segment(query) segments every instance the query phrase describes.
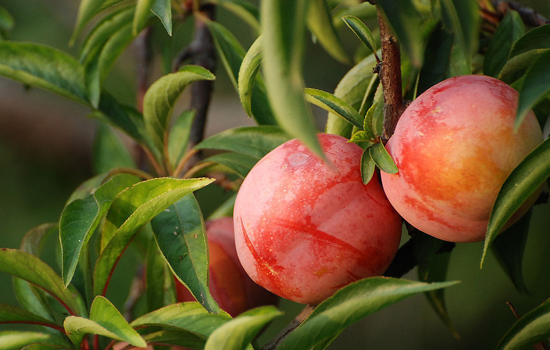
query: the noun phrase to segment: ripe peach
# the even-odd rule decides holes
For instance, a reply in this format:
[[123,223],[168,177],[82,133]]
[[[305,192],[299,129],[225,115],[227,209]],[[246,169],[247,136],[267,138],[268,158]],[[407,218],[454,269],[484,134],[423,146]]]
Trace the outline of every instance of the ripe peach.
[[[238,259],[235,244],[233,225],[233,219],[229,217],[225,217],[206,222],[206,229],[207,233],[210,257],[209,268],[209,289],[214,299],[219,305],[224,310],[234,317],[243,312],[249,309],[263,305],[274,304],[277,302],[277,297],[252,281],[243,269]],[[185,286],[176,281],[176,286],[177,298],[179,302],[188,301],[194,301],[195,299]]]
[[[398,175],[382,174],[382,183],[388,199],[405,220],[420,230],[440,239],[455,242],[483,241],[492,208],[501,187],[507,177],[529,152],[542,142],[541,129],[534,114],[531,111],[517,132],[513,130],[518,98],[518,92],[499,80],[485,76],[470,75],[448,79],[427,90],[408,107],[399,120],[395,132],[386,145],[399,169]],[[519,218],[526,211],[527,207],[515,219]]]
[[376,175],[366,186],[362,182],[359,168],[362,151],[360,147],[337,135],[319,134],[319,140],[327,158],[332,162],[332,166],[325,163],[297,140],[288,141],[271,152],[258,162],[245,179],[238,193],[234,210],[235,240],[240,261],[250,277],[260,285],[280,296],[300,303],[318,304],[345,285],[363,278],[382,274],[393,259],[400,243],[402,220],[387,200]]

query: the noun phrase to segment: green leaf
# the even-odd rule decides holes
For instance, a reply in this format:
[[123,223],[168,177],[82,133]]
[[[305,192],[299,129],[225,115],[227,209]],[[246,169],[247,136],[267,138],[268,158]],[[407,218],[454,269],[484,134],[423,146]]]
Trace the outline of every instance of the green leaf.
[[517,290],[522,293],[527,294],[529,293],[523,277],[523,260],[526,243],[530,225],[532,210],[524,215],[515,223],[501,234],[496,237],[492,245],[492,250],[501,266],[511,280]]
[[510,54],[510,58],[527,53],[534,50],[546,49],[550,49],[550,24],[547,24],[533,29],[524,34],[514,45]]
[[215,78],[213,74],[205,68],[193,65],[189,65],[181,68],[178,72],[166,75],[157,80],[147,91],[144,97],[143,114],[145,123],[149,136],[153,141],[153,143],[157,149],[162,150],[167,141],[167,130],[175,102],[185,88],[194,82],[202,80],[214,80]]
[[324,91],[310,88],[306,88],[305,91],[307,101],[343,118],[361,130],[363,127],[363,122],[364,118],[352,107],[348,103],[329,93]]
[[109,72],[113,66],[117,58],[121,55],[124,50],[134,39],[132,32],[131,24],[128,24],[121,27],[110,37],[108,39],[97,53],[86,61],[85,65],[86,73],[86,84],[89,91],[91,104],[95,109],[99,105],[99,101],[101,93],[101,88]]
[[516,11],[512,10],[506,12],[504,19],[500,23],[488,46],[484,61],[483,72],[487,76],[497,77],[504,66],[515,42],[525,33],[525,28],[522,19]]
[[511,327],[500,341],[496,349],[501,350],[526,349],[542,341],[545,341],[550,335],[550,301],[548,300],[541,305],[528,313],[521,318]]
[[174,169],[187,150],[191,129],[192,124],[196,114],[194,110],[188,110],[181,113],[176,119],[170,130],[168,144],[168,150],[170,158],[170,163]]
[[168,34],[168,35],[172,36],[172,19],[171,4],[171,0],[153,0],[153,3],[151,7],[151,11],[159,18],[162,23]]
[[[229,77],[237,92],[239,91],[238,82],[239,71],[245,56],[245,50],[230,31],[218,23],[213,21],[208,21],[207,24],[215,43],[216,49]],[[271,109],[270,102],[267,97],[263,80],[257,75],[255,83],[252,87],[252,92],[251,109],[252,115],[258,124],[263,125],[277,125]]]
[[365,142],[369,142],[371,147],[375,142],[373,135],[364,131],[358,131],[354,133],[349,141],[349,142],[353,142],[359,144]]
[[143,336],[144,340],[149,343],[161,344],[165,344],[187,348],[196,349],[203,349],[206,341],[205,338],[207,337],[202,337],[193,333],[179,330],[166,330],[150,333]]
[[445,26],[451,29],[454,35],[457,53],[459,61],[463,63],[461,75],[470,74],[471,70],[471,62],[473,55],[477,52],[479,30],[480,26],[479,6],[477,0],[441,0],[442,12]]
[[306,20],[308,28],[323,47],[333,58],[344,64],[352,64],[351,60],[335,30],[330,13],[324,0],[311,0],[307,12]]
[[482,266],[487,253],[488,249],[498,234],[512,216],[529,197],[538,190],[541,185],[550,175],[550,139],[547,139],[524,159],[512,172],[508,177],[501,188],[494,205],[489,221],[481,263]]
[[[147,310],[150,311],[156,310],[167,305],[175,303],[176,299],[173,275],[168,266],[155,240],[151,239],[147,250],[146,269],[146,290]],[[145,227],[150,229],[150,225]]]
[[81,251],[88,242],[103,217],[107,212],[114,198],[122,191],[139,181],[136,176],[125,174],[121,174],[113,177],[98,188],[93,193],[82,199],[78,199],[68,204],[64,209],[61,215],[60,222],[60,239],[62,255],[62,274],[65,287],[70,283],[75,272]]
[[324,159],[324,154],[317,138],[315,126],[311,113],[305,100],[302,68],[305,45],[304,41],[306,12],[309,1],[273,0],[262,1],[261,13],[262,19],[262,31],[264,38],[264,61],[263,65],[269,99],[277,120],[284,130],[290,135],[301,140],[312,152]]
[[187,287],[196,299],[210,312],[219,313],[220,309],[210,294],[208,287],[209,266],[208,255],[208,246],[203,218],[198,203],[193,195],[189,194],[179,200],[152,220],[151,224],[158,245],[163,255],[177,279]]
[[284,314],[272,306],[265,306],[246,311],[234,319],[217,328],[209,337],[204,350],[216,350],[220,349],[229,350],[245,350],[252,340],[265,325],[275,318]]
[[136,165],[132,157],[127,148],[117,134],[111,128],[111,127],[103,123],[99,123],[96,133],[93,150],[93,169],[96,174],[107,173],[112,170],[118,168],[136,168]]
[[363,151],[363,153],[361,159],[361,176],[363,184],[368,184],[374,175],[376,165],[370,154],[369,148],[368,148]]
[[137,0],[137,2],[132,28],[132,33],[135,37],[144,28],[147,22],[151,15],[150,11],[153,4],[155,0]]
[[337,292],[331,297],[320,304],[307,319],[286,338],[280,346],[278,350],[303,349],[308,349],[320,342],[326,340],[350,325],[377,311],[413,295],[428,291],[451,286],[457,284],[457,282],[434,283],[430,284],[399,279],[379,277],[371,277],[348,285]]
[[61,303],[70,314],[75,315],[85,315],[86,312],[82,298],[74,288],[65,289],[63,282],[51,267],[35,256],[20,250],[0,248],[0,271],[22,279],[39,287],[51,295]]
[[527,71],[520,89],[519,92],[518,105],[514,127],[517,130],[527,115],[535,105],[550,93],[550,52],[546,52],[537,58],[530,68]]
[[454,35],[443,29],[441,24],[438,24],[433,30],[428,40],[424,54],[424,63],[419,74],[417,90],[417,96],[425,91],[432,86],[448,78],[448,72]]
[[261,62],[263,58],[262,53],[262,37],[260,36],[252,45],[244,57],[241,64],[238,76],[238,91],[240,100],[244,110],[249,116],[253,116],[252,107],[252,98],[254,89],[254,85]]
[[72,345],[70,348],[64,346],[48,344],[40,343],[33,343],[35,344],[30,344],[20,349],[23,350],[48,350],[73,349]]
[[252,168],[259,160],[258,158],[244,154],[240,153],[235,153],[229,152],[219,154],[209,157],[204,160],[206,162],[211,161],[222,165],[228,168],[233,172],[239,176],[244,179],[249,172]]
[[422,18],[410,0],[380,0],[376,3],[382,10],[390,25],[409,58],[414,67],[420,68],[422,64],[423,44],[423,40],[421,26]]
[[389,174],[395,174],[399,171],[395,163],[387,151],[383,143],[378,143],[369,148],[369,153],[371,157],[377,166],[383,171]]
[[[369,55],[350,70],[339,82],[334,92],[335,96],[346,102],[358,111],[365,96],[371,92],[366,93],[371,85],[376,89],[377,84],[372,84],[373,80],[377,82],[378,78],[373,77],[373,69],[377,63],[374,55]],[[352,125],[348,122],[335,114],[329,113],[325,130],[327,133],[340,135],[349,138],[351,134]]]
[[[53,334],[25,331],[2,331],[0,334],[0,348],[4,350],[20,350],[26,346],[35,343],[46,344],[46,346],[52,345],[61,347],[63,349],[68,349],[70,345],[65,342],[60,336]],[[44,349],[50,349],[45,347],[44,347]]]
[[260,25],[258,20],[259,16],[259,11],[256,5],[244,0],[215,0],[217,1],[212,1],[237,16],[251,27],[256,35],[260,35],[259,34],[261,30]]
[[67,335],[71,340],[75,346],[79,347],[85,334],[95,334],[105,336],[114,339],[127,342],[136,347],[146,347],[147,343],[127,322],[114,305],[102,296],[97,296],[92,303],[89,319],[74,316],[70,316],[65,319],[64,325]]
[[232,195],[213,212],[212,212],[208,218],[208,220],[214,220],[218,218],[225,217],[232,217],[233,215],[233,210],[236,198],[237,193],[235,193]]
[[34,314],[26,310],[9,305],[0,303],[0,324],[5,323],[15,323],[36,324],[45,326],[59,330],[63,330],[60,326],[54,323],[49,320],[42,317]]
[[347,16],[342,18],[346,24],[366,46],[372,53],[376,53],[377,49],[377,45],[372,34],[370,30],[359,18],[352,16]]
[[256,127],[240,127],[223,131],[208,138],[194,147],[197,149],[216,149],[230,151],[244,154],[255,157],[259,159],[263,157],[272,150],[290,139],[288,135],[282,131],[279,127],[273,126],[260,126]]
[[0,41],[0,75],[20,82],[27,85],[34,86],[50,91],[88,106],[88,93],[85,84],[84,70],[77,60],[65,53],[50,47],[44,46],[38,44]]
[[108,0],[81,0],[79,8],[77,18],[75,26],[70,42],[73,43],[74,41],[80,34],[88,22],[98,13],[101,8]]
[[374,103],[369,110],[365,119],[366,120],[370,120],[372,127],[373,132],[376,136],[380,137],[383,133],[383,120],[384,116],[383,109],[383,102],[379,101]]
[[105,293],[112,272],[119,258],[139,228],[146,224],[154,217],[184,196],[213,182],[213,180],[204,178],[190,179],[158,178],[141,182],[122,192],[115,198],[107,215],[102,234],[101,245],[101,253],[96,262],[94,273],[94,295],[101,295]]
[[343,26],[345,22],[343,20],[344,17],[351,16],[359,18],[365,20],[377,20],[377,11],[376,6],[368,2],[364,2],[362,3],[347,7],[341,6],[333,10],[333,24],[335,28],[339,28]]
[[535,49],[530,51],[529,51],[510,58],[506,63],[500,72],[498,78],[502,80],[507,83],[512,83],[518,79],[518,74],[521,74],[521,72],[531,66],[533,62],[537,60],[541,56],[549,51],[550,49]]
[[6,33],[12,30],[14,25],[14,21],[12,16],[5,8],[0,6],[0,33],[2,32]]
[[205,338],[209,336],[213,331],[231,319],[227,313],[217,314],[209,313],[199,302],[184,302],[170,305],[154,311],[142,316],[131,322],[131,326],[135,328],[148,327],[155,327],[162,326],[172,330],[176,329],[188,331]]

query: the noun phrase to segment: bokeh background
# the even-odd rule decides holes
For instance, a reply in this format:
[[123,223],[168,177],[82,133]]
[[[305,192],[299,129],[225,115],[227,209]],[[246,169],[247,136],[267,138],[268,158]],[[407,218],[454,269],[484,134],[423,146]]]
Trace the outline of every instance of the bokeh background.
[[[530,295],[522,295],[516,291],[491,254],[483,269],[478,269],[483,244],[458,244],[452,255],[448,278],[463,282],[447,290],[446,297],[450,317],[461,339],[457,340],[435,314],[423,295],[415,296],[374,314],[348,329],[331,345],[330,349],[492,349],[516,319],[505,302],[512,302],[519,314],[524,314],[550,297],[550,206],[546,204],[535,207],[525,254],[524,272]],[[17,248],[25,232],[41,223],[57,221],[66,200],[79,183],[92,176],[92,151],[96,121],[86,118],[87,108],[47,92],[36,89],[27,89],[18,83],[0,77],[0,247]],[[68,46],[79,2],[75,0],[0,0],[0,4],[15,17],[15,26],[10,38],[14,40],[41,43],[75,54],[78,48]],[[215,92],[207,126],[207,135],[235,126],[253,124],[241,109],[236,93],[219,63]],[[348,69],[328,57],[319,46],[310,42],[304,80],[308,86],[333,91],[338,81]],[[130,47],[121,57],[107,82],[108,89],[126,102],[135,103],[135,47]],[[119,307],[125,302],[137,264],[137,252],[128,249],[116,270],[114,278],[124,287],[107,296]],[[217,19],[237,35],[242,44],[248,47],[253,40],[246,26],[230,14],[219,9]],[[285,312],[285,316],[276,320],[263,336],[262,340],[268,340],[300,311],[302,306],[282,300],[280,306]],[[206,217],[214,208],[209,204],[226,194],[210,185],[207,190],[201,190],[198,194]],[[10,276],[0,273],[0,302],[16,305]],[[175,31],[174,50],[184,46],[191,33],[191,25],[181,25]],[[546,17],[550,17],[550,2],[546,0],[522,1]],[[55,245],[53,241],[46,247],[45,258],[55,266]],[[326,115],[315,109],[319,128],[322,129]],[[183,109],[188,104],[189,96],[183,96],[178,105]],[[354,40],[344,28],[341,34],[355,44]],[[416,280],[416,269],[404,277]],[[0,325],[0,330],[13,329],[13,326]],[[160,33],[156,40],[166,40]]]

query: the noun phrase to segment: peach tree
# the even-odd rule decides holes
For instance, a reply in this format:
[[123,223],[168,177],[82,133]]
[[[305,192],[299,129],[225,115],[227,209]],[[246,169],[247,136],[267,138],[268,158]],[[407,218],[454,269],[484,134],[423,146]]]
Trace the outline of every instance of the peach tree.
[[[0,324],[18,324],[19,329],[0,331],[0,349],[128,349],[137,347],[161,349],[326,349],[349,326],[382,309],[411,296],[424,293],[439,318],[454,332],[445,304],[444,290],[459,284],[445,277],[456,242],[473,240],[438,235],[436,221],[448,226],[461,219],[457,206],[472,213],[482,231],[475,239],[486,242],[479,256],[481,267],[490,249],[518,291],[528,293],[521,269],[533,203],[544,201],[550,169],[550,144],[540,137],[550,110],[550,23],[521,3],[484,0],[262,0],[81,0],[70,44],[78,46],[77,56],[33,42],[10,41],[10,31],[18,22],[0,5],[0,75],[31,88],[40,88],[86,106],[98,125],[96,143],[97,174],[75,189],[55,223],[42,224],[26,233],[19,249],[0,248],[0,272],[12,275],[18,306],[0,303]],[[282,314],[270,294],[251,287],[235,266],[237,253],[253,280],[261,269],[265,279],[283,278],[296,295],[308,289],[316,293],[299,316],[269,341],[257,340],[263,329]],[[204,139],[204,129],[217,73],[226,70],[244,111],[257,125],[228,129]],[[499,349],[545,348],[550,332],[550,304],[545,302],[519,318],[494,346]],[[107,298],[107,291],[119,288],[112,274],[129,245],[138,247],[144,271],[132,305],[116,306]],[[331,92],[306,87],[303,58],[311,45],[320,45],[333,60],[349,67]],[[105,82],[120,56],[133,43],[140,44],[136,104],[124,104]],[[237,249],[208,240],[208,221],[231,216],[241,184],[254,167],[254,186],[238,204],[240,219],[235,221]],[[206,219],[193,192],[208,186],[218,186],[231,193],[228,200],[212,200],[217,210]],[[215,16],[220,7],[232,14],[257,39],[247,48]],[[345,141],[343,147],[322,144],[333,137],[318,136],[310,103],[328,112],[324,132]],[[405,221],[399,250],[401,219],[388,204],[381,205],[386,214],[370,213],[373,203],[361,200],[375,187],[377,205],[386,200],[379,178],[391,193],[390,202]],[[342,184],[349,171],[357,182],[317,204],[318,176],[332,188]],[[353,251],[362,265],[379,264],[375,273],[356,274],[337,260]],[[192,22],[193,36],[175,55],[170,38],[177,27]],[[59,244],[58,265],[41,260],[43,242],[54,235]],[[457,90],[430,108],[423,120],[417,118],[444,81]],[[335,262],[302,277],[305,256],[316,266],[321,246]],[[287,147],[286,160],[269,168],[262,159],[279,147]],[[191,89],[191,102],[183,112],[174,114],[176,102],[185,89]],[[464,190],[480,195],[469,197],[460,193],[460,204],[432,204]],[[476,92],[481,80],[505,87],[498,93]],[[244,233],[245,221],[260,225],[257,242]],[[269,220],[254,219],[266,200],[273,205]],[[496,136],[485,131],[490,128],[513,135],[489,149]],[[391,249],[375,239],[391,225]],[[290,168],[307,163],[303,157],[316,160],[311,172],[305,173]],[[468,76],[472,86],[460,90],[450,78]],[[457,119],[473,119],[467,126],[438,128],[435,123],[450,125]],[[342,278],[329,287],[318,281],[331,274]],[[410,216],[406,198],[413,199],[421,213]],[[400,278],[416,267],[418,275],[415,279]],[[154,57],[163,62],[161,70],[151,67]],[[237,313],[228,309],[237,304],[249,305]],[[409,170],[419,158],[422,170]],[[508,159],[506,170],[492,169]],[[275,204],[284,188],[286,200]],[[412,188],[424,191],[422,196],[408,191]],[[280,236],[286,242],[268,245]],[[263,286],[277,294],[278,289],[268,284]],[[268,296],[254,304],[258,293]],[[528,144],[516,153],[515,144]],[[354,200],[341,199],[352,192]],[[364,233],[372,240],[360,241]],[[131,141],[122,143],[121,134]]]

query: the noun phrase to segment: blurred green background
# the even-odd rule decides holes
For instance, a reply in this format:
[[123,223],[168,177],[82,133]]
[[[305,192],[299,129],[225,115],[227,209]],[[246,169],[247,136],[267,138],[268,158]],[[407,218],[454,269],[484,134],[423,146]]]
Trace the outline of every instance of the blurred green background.
[[[463,282],[447,290],[446,295],[449,314],[462,340],[457,340],[433,312],[424,296],[418,295],[381,311],[346,330],[329,349],[491,349],[516,319],[505,302],[512,302],[519,314],[524,314],[550,297],[550,253],[550,206],[546,204],[534,208],[531,233],[527,243],[524,272],[531,295],[517,293],[491,254],[483,270],[478,269],[483,244],[459,244],[453,252],[448,277]],[[66,200],[79,183],[92,176],[91,163],[95,121],[86,118],[87,108],[38,89],[27,90],[20,84],[0,78],[0,247],[17,248],[25,232],[41,223],[57,221]],[[79,1],[74,0],[0,0],[0,5],[6,8],[15,17],[15,26],[11,36],[12,40],[42,43],[75,54],[77,49],[68,45]],[[212,134],[233,126],[252,124],[243,112],[232,86],[219,62],[216,87],[206,133]],[[307,86],[333,91],[338,81],[348,68],[335,62],[312,42],[308,49],[308,62],[305,67],[305,78]],[[120,59],[107,83],[108,89],[127,102],[134,103],[134,92],[135,47],[130,47]],[[114,278],[126,287],[111,291],[108,297],[119,306],[123,304],[130,287],[137,263],[137,251],[128,250],[117,268]],[[217,18],[238,36],[246,48],[253,40],[246,27],[230,14],[220,10]],[[280,307],[286,312],[284,317],[276,320],[263,336],[266,341],[298,313],[302,306],[283,300]],[[222,190],[210,186],[198,194],[206,216],[214,209],[209,203],[225,195]],[[15,304],[10,276],[0,274],[0,303]],[[191,27],[183,24],[175,33],[174,48],[182,47],[190,35]],[[546,0],[521,1],[531,6],[545,16],[550,17],[550,3]],[[48,245],[45,253],[52,265],[56,264],[52,251],[55,245],[53,241]],[[320,129],[324,122],[324,115],[317,110]],[[182,96],[181,109],[187,105],[189,96]],[[404,277],[416,280],[416,269]],[[155,39],[161,41],[168,38],[158,33]],[[0,331],[14,326],[0,325]]]

